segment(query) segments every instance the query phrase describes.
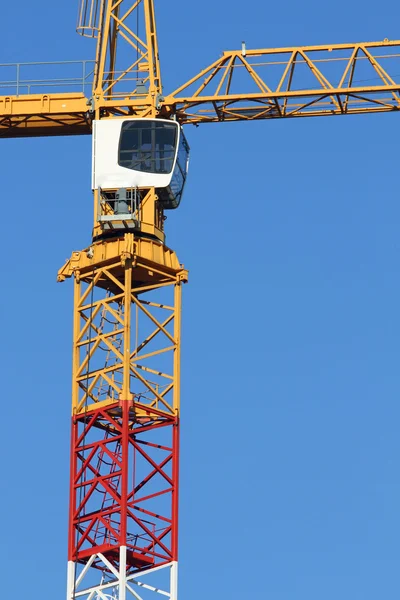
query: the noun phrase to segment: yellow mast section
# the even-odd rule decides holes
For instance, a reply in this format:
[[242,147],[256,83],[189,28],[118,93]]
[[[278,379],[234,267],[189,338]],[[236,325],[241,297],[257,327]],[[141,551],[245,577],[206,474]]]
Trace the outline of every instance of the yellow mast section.
[[[175,116],[181,124],[314,116],[324,116],[396,111],[400,109],[400,40],[364,43],[247,50],[244,44],[240,50],[224,52],[221,57],[171,94],[163,96],[159,69],[157,40],[151,2],[144,0],[147,28],[146,35],[147,43],[141,40],[124,24],[129,15],[119,13],[108,0],[105,17],[112,30],[98,39],[97,67],[94,78],[92,98],[86,98],[83,93],[45,94],[26,94],[0,96],[0,137],[13,137],[51,135],[90,134],[92,118],[119,116]],[[119,75],[113,71],[113,55],[116,45],[116,36],[120,36],[132,47],[135,60]]]

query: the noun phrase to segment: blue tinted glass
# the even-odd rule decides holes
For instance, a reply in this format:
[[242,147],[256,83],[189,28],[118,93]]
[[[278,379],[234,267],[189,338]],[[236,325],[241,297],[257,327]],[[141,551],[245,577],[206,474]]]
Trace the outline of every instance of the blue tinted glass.
[[180,202],[186,179],[188,166],[189,152],[189,147],[185,137],[181,129],[180,138],[177,159],[171,180],[170,187],[170,197],[168,200],[164,200],[163,204],[164,208],[168,209],[177,208]]
[[121,130],[118,163],[122,167],[143,172],[162,174],[166,174],[171,173],[174,162],[176,149],[178,128],[177,124],[173,122],[169,123],[155,120],[132,120],[123,122]]

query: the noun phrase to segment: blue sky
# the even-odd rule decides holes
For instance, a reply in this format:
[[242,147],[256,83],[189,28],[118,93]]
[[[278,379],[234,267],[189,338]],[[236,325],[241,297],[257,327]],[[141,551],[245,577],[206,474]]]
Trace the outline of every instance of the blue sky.
[[[193,153],[183,206],[167,218],[168,243],[190,270],[190,284],[185,288],[182,381],[183,400],[180,547],[180,597],[184,600],[255,598],[281,600],[369,600],[398,598],[399,525],[399,440],[399,238],[398,115],[358,117],[207,126],[186,131]],[[22,578],[33,585],[31,597],[46,600],[64,595],[66,574],[72,287],[55,283],[56,272],[71,252],[87,245],[91,231],[90,140],[77,138],[1,141],[2,195],[1,309],[3,390],[2,475],[2,565],[8,581]],[[163,2],[156,2],[164,83],[169,91],[219,56],[223,50],[238,47],[244,38],[249,48],[397,38],[398,4],[351,1],[344,10],[314,2],[271,4],[260,0],[189,3],[182,0]],[[93,58],[94,46],[75,35],[76,3],[17,0],[3,19],[19,23],[2,32],[1,62]]]

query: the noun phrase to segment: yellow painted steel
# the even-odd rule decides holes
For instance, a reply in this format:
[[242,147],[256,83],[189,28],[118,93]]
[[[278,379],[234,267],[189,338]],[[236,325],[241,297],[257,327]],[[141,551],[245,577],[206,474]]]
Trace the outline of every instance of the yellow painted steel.
[[187,277],[187,273],[179,262],[175,253],[165,245],[145,237],[136,237],[132,234],[125,234],[124,236],[109,240],[104,240],[93,244],[85,250],[72,253],[71,257],[58,272],[58,281],[63,281],[78,272],[86,277],[92,270],[94,265],[105,267],[119,259],[123,260],[127,257],[135,256],[135,261],[150,273],[149,278],[153,272],[161,272],[166,276],[174,278],[177,273],[183,282]]
[[179,413],[179,398],[181,306],[181,287],[188,277],[174,253],[164,246],[147,239],[135,239],[133,234],[125,234],[124,238],[95,244],[83,252],[75,252],[59,273],[59,282],[68,277],[74,277],[73,379],[72,410],[75,414],[110,405],[121,400],[134,400],[138,418],[146,418],[150,409],[161,414],[175,415]]
[[[81,94],[61,94],[0,96],[0,136],[7,137],[64,134],[68,133],[89,134],[91,118],[105,118],[114,116],[169,117],[173,115],[181,124],[314,116],[327,116],[396,111],[400,109],[400,40],[391,41],[249,50],[245,49],[225,52],[220,58],[172,93],[163,97],[162,90],[153,2],[149,0],[103,0],[103,23],[98,37],[96,70],[93,85],[93,96],[87,99]],[[142,4],[144,9],[146,39],[140,39],[126,22]],[[119,70],[115,66],[117,45],[123,42],[130,47],[134,60]]]
[[91,133],[91,120],[88,112],[89,108],[88,101],[82,93],[50,94],[30,94],[15,96],[0,96],[0,137],[23,137],[67,135],[78,135]]
[[[163,112],[172,112],[181,123],[198,123],[312,116],[326,116],[397,111],[400,107],[400,40],[379,42],[250,50],[243,47],[241,51],[224,52],[220,58],[164,99]],[[396,76],[390,74],[389,67],[394,68]]]
[[[132,218],[135,218],[140,224],[140,230],[143,235],[150,236],[155,238],[162,242],[165,242],[163,211],[158,202],[158,197],[154,188],[143,191],[141,201],[136,212],[132,213]],[[102,228],[99,221],[100,216],[113,213],[110,206],[107,202],[99,198],[99,194],[98,190],[94,190],[94,221],[93,238],[102,235]],[[122,219],[113,221],[113,228],[116,233],[127,226]],[[115,192],[117,190],[110,190]]]
[[[100,8],[102,25],[98,34],[96,69],[93,85],[93,108],[96,118],[109,116],[122,113],[146,116],[156,116],[162,91],[161,76],[153,0],[103,0]],[[117,65],[117,47],[122,44],[126,46],[132,59],[122,66]],[[143,11],[144,37],[139,35],[139,31],[134,29],[137,24],[132,17],[141,10]]]

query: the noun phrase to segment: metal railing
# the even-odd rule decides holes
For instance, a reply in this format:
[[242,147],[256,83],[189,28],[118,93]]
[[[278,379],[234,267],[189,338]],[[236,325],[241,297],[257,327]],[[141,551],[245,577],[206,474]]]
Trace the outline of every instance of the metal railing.
[[77,61],[36,62],[22,63],[10,63],[0,64],[0,95],[13,95],[52,93],[75,92],[82,92],[90,98],[91,94],[95,60]]

